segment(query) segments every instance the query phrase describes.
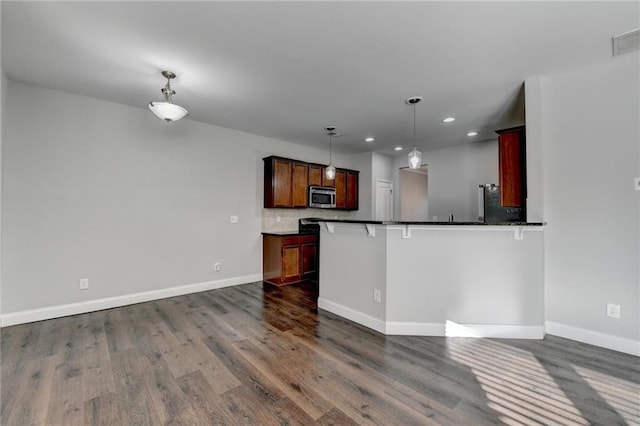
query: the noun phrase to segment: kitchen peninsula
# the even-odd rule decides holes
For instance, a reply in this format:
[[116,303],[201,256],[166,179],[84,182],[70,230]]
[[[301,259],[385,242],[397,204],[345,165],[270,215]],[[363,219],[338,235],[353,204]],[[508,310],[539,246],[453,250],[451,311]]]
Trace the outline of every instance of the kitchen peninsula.
[[493,224],[478,222],[389,222],[338,220],[320,220],[319,307],[385,334],[527,338],[543,338],[543,223],[512,222]]

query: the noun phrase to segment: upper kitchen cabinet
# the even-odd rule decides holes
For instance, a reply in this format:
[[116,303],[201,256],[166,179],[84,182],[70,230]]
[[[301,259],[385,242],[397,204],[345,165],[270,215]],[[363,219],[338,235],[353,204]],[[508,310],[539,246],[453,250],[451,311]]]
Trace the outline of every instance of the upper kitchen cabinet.
[[336,178],[328,181],[325,176],[325,166],[274,156],[263,158],[264,164],[264,208],[304,208],[308,206],[308,186],[315,186],[334,187],[336,191],[336,209],[345,210],[358,210],[359,171],[344,169],[336,169]]
[[316,186],[331,187],[335,186],[334,180],[327,180],[325,173],[325,166],[317,164],[309,164],[309,185]]
[[346,170],[341,169],[337,169],[334,181],[336,193],[336,209],[346,209],[346,174],[347,174]]
[[308,165],[303,162],[299,162],[283,158],[271,156],[264,159],[264,208],[302,208],[307,207],[308,187]]
[[348,170],[346,177],[346,210],[358,210],[359,206],[358,198],[359,184],[359,172],[357,171]]
[[292,162],[292,207],[307,207],[308,193],[308,166],[306,163]]
[[499,172],[500,204],[504,207],[524,207],[526,196],[526,151],[525,136],[526,138],[525,125],[496,131],[499,136]]
[[322,181],[324,173],[324,167],[320,165],[314,164],[308,164],[308,182],[310,186],[323,186]]
[[336,172],[335,182],[336,196],[336,208],[346,210],[358,210],[358,188],[359,172],[357,171],[342,169],[337,169]]

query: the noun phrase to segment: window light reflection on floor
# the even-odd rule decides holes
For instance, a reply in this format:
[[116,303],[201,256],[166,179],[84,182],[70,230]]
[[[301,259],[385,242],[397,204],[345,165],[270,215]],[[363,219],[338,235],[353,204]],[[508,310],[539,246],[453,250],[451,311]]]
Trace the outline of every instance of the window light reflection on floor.
[[487,405],[498,413],[500,420],[506,424],[517,425],[549,424],[568,425],[586,425],[590,423],[582,417],[581,413],[536,358],[528,352],[489,339],[476,339],[454,338],[446,342],[452,359],[469,367],[476,377],[487,398]]
[[640,386],[636,384],[626,380],[614,377],[582,367],[573,365],[574,370],[613,408],[614,408],[627,423],[636,425],[640,424]]

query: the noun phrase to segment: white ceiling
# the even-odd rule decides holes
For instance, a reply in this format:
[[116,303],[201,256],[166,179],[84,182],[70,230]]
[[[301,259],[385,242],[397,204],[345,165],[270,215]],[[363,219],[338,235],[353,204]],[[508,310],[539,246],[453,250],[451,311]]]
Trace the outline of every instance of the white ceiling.
[[[417,106],[417,146],[424,150],[469,142],[467,131],[478,130],[477,142],[494,138],[494,130],[523,123],[522,85],[525,79],[611,58],[611,37],[640,27],[640,2],[626,2],[140,2],[2,2],[2,68],[10,79],[49,87],[142,108],[151,100],[161,100],[160,88],[166,83],[159,72],[165,68],[179,74],[172,85],[177,94],[173,100],[188,109],[194,120],[326,149],[329,144],[322,127],[331,123],[346,135],[335,141],[334,148],[345,153],[375,151],[394,154],[394,145],[411,146],[412,108],[403,102],[410,96],[424,96],[424,101]],[[452,114],[458,120],[446,125],[441,119]],[[362,140],[369,135],[377,139],[369,145]]]

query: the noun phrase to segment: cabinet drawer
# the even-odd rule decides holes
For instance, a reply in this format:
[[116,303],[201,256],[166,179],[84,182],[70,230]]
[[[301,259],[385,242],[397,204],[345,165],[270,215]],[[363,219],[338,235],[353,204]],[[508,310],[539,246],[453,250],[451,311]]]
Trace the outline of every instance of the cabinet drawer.
[[283,238],[283,245],[297,245],[309,243],[317,243],[317,235],[301,235],[299,236],[288,236]]

